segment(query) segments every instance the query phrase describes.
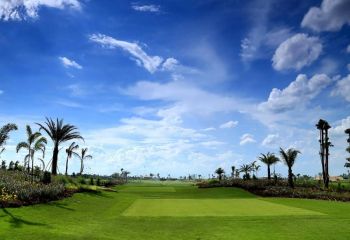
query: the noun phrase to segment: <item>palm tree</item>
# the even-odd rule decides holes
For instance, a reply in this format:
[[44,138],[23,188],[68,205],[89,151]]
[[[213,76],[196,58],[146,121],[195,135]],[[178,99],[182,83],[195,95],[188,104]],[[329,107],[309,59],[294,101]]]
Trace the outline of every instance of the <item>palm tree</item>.
[[219,179],[221,182],[222,178],[222,174],[224,174],[225,170],[224,172],[224,168],[223,170],[220,166],[219,168],[215,170],[215,173],[218,174]]
[[267,152],[269,153],[265,154],[261,154],[261,156],[259,158],[260,161],[267,165],[268,180],[272,179],[271,178],[270,166],[277,163],[279,161],[280,161],[278,157],[276,157],[274,153]]
[[24,141],[17,144],[16,150],[17,154],[22,148],[27,149],[28,153],[25,157],[24,162],[24,168],[27,164],[27,169],[29,172],[30,166],[30,160],[32,163],[32,169],[31,167],[32,175],[33,178],[34,174],[34,155],[36,151],[41,151],[44,158],[45,152],[45,146],[47,142],[46,138],[42,136],[40,132],[33,132],[30,126],[28,124],[26,127],[27,136],[27,140],[26,142]]
[[249,164],[244,164],[242,165],[241,165],[239,170],[240,172],[244,172],[243,180],[244,179],[250,179],[250,174],[249,174],[252,170],[252,166]]
[[9,123],[0,128],[0,147],[4,147],[2,146],[5,145],[7,140],[9,139],[9,134],[10,132],[18,129],[16,124],[11,123]]
[[63,123],[63,119],[59,120],[57,117],[56,122],[50,118],[51,119],[47,118],[46,119],[45,125],[39,123],[35,123],[40,127],[39,131],[43,130],[46,132],[53,142],[54,146],[52,160],[52,164],[51,171],[53,175],[57,175],[57,165],[58,161],[59,145],[64,142],[74,139],[80,139],[85,140],[81,137],[80,133],[76,131],[78,129],[74,125],[66,124]]
[[298,154],[301,152],[297,150],[292,148],[291,148],[286,151],[281,148],[280,149],[280,154],[283,161],[286,164],[288,168],[288,183],[291,188],[294,188],[293,177],[292,168],[294,164]]
[[75,155],[80,159],[81,163],[80,171],[80,175],[82,175],[84,168],[84,160],[89,159],[93,158],[92,157],[91,155],[86,155],[88,150],[88,148],[82,148],[81,151],[81,155],[78,154],[74,152],[72,153]]
[[80,147],[74,142],[72,142],[70,146],[66,149],[67,157],[66,162],[66,166],[65,175],[68,175],[68,162],[71,157],[72,157],[73,153],[75,153],[74,150],[76,150]]

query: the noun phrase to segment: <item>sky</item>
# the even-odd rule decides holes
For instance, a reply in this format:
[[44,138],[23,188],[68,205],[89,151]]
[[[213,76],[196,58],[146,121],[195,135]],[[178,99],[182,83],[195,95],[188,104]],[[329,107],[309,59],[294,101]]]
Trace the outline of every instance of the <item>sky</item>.
[[[345,173],[346,141],[345,129],[350,127],[350,0],[285,0],[222,1],[218,0],[139,1],[113,0],[0,0],[0,124],[17,123],[19,130],[12,133],[1,159],[23,161],[24,152],[15,153],[16,144],[26,139],[25,127],[28,123],[37,130],[36,122],[44,123],[45,117],[63,118],[65,122],[77,126],[86,142],[78,142],[81,147],[87,147],[93,159],[86,161],[86,173],[110,174],[123,168],[135,175],[155,174],[177,176],[196,174],[207,176],[222,166],[229,175],[233,165],[237,167],[255,161],[261,153],[273,152],[278,154],[279,148],[295,148],[302,151],[294,166],[294,172],[313,176],[321,172],[317,129],[315,125],[321,117],[331,124],[330,139],[334,146],[330,151],[330,176]],[[79,160],[72,158],[69,167],[70,173],[79,171]],[[64,172],[65,150],[60,150],[59,171]],[[285,176],[287,168],[280,162],[275,171]],[[52,149],[50,143],[45,158],[47,162],[51,159]],[[266,167],[262,165],[259,176],[266,176]]]

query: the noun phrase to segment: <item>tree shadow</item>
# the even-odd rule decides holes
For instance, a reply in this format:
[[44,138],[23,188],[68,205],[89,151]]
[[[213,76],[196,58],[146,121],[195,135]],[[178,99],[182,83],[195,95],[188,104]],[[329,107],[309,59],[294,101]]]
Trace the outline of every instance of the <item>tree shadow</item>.
[[14,227],[16,228],[23,227],[23,225],[34,226],[47,226],[47,224],[44,224],[30,221],[22,219],[22,218],[15,216],[5,208],[1,208],[1,210],[6,214],[1,217],[7,216],[10,217],[9,223]]
[[51,202],[47,204],[49,205],[60,208],[70,211],[75,211],[75,209],[68,207],[68,204],[60,203],[62,202],[54,201],[56,202]]
[[97,197],[110,198],[110,199],[114,197],[107,195],[108,194],[101,192],[103,191],[84,191],[86,192],[81,192],[85,195],[93,196]]

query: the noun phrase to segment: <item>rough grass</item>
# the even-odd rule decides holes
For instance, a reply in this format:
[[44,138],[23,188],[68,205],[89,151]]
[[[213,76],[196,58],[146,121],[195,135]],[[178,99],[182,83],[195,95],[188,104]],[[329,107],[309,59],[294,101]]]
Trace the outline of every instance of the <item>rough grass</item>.
[[[322,215],[237,216],[169,217],[127,217],[122,214],[139,199],[166,199],[179,200],[190,199],[194,201],[203,199],[216,200],[236,200],[241,202],[236,207],[247,209],[246,205],[252,200],[259,200],[255,196],[242,190],[233,188],[199,189],[190,185],[178,184],[172,184],[176,192],[125,192],[79,193],[70,198],[50,203],[12,209],[0,209],[0,239],[5,240],[9,239],[13,240],[20,239],[52,240],[95,239],[103,240],[122,239],[126,240],[145,239],[170,240],[185,239],[204,240],[221,239],[225,240],[240,239],[268,240],[266,239],[316,239],[321,240],[348,239],[350,226],[350,203],[297,199],[267,198],[259,201],[275,205],[322,213]],[[262,211],[256,207],[246,211],[253,212]],[[116,188],[120,190],[131,185]]]

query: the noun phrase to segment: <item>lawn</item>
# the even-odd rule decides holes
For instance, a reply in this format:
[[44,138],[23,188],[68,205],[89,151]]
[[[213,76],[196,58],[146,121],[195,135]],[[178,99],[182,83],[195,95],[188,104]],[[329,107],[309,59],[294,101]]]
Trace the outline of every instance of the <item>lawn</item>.
[[334,202],[315,200],[268,198],[260,198],[239,189],[229,188],[198,189],[194,186],[181,184],[171,184],[133,183],[117,188],[118,192],[86,193],[75,194],[72,198],[50,203],[13,209],[0,209],[0,239],[105,239],[196,239],[328,239],[348,239],[350,226],[350,203]]

